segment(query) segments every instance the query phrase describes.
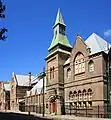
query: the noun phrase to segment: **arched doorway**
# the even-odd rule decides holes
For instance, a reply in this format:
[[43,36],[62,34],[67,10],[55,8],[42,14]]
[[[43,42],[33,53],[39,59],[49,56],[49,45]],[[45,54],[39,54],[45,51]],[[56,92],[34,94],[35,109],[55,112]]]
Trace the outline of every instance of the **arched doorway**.
[[50,101],[50,113],[55,113],[56,115],[57,110],[57,106],[56,101],[53,96],[52,98],[51,96]]

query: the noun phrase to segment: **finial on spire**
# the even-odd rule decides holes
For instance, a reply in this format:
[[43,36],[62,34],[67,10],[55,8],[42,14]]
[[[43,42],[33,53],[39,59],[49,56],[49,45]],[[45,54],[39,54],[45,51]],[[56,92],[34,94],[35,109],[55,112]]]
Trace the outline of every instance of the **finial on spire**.
[[81,34],[77,34],[77,38],[83,39],[82,38],[80,35]]
[[67,26],[64,24],[64,22],[61,12],[60,13],[60,8],[58,8],[58,11],[56,19],[54,26],[54,27],[59,23],[65,25],[63,26]]

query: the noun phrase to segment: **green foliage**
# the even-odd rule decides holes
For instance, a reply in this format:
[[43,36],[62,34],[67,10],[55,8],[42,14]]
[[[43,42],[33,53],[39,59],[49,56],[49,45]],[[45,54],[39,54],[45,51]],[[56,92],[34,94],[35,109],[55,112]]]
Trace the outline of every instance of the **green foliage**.
[[[7,29],[3,27],[3,28],[0,29],[0,40],[5,41],[7,37],[8,36],[3,35],[8,31]],[[5,16],[4,12],[6,9],[5,5],[3,5],[3,4],[0,0],[0,18],[5,18]]]

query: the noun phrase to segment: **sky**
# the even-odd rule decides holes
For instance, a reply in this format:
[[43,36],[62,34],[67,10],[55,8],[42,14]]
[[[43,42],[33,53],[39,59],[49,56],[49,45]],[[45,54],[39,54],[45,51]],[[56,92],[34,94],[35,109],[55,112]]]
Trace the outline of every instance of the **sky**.
[[45,58],[48,54],[48,47],[50,46],[53,36],[53,25],[54,25],[58,9],[59,8],[60,8],[64,21],[67,26],[66,31],[68,39],[71,45],[73,46],[77,34],[80,34],[81,36],[84,40],[88,38],[92,33],[96,33],[97,34],[106,40],[111,43],[111,0],[57,0],[3,0],[3,1],[7,8],[5,12],[6,16],[6,19],[4,19],[0,20],[0,26],[4,26],[9,29],[7,35],[8,37],[4,43],[4,41],[0,41],[0,80],[3,81],[10,81],[11,79],[12,72],[15,72],[15,74],[28,74],[28,72],[32,72],[32,75],[38,75],[42,70],[45,65]]

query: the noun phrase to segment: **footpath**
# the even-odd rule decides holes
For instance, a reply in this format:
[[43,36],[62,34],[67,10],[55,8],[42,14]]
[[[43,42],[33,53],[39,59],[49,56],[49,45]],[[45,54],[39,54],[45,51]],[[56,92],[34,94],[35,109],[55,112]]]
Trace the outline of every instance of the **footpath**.
[[[111,119],[105,118],[95,118],[83,117],[79,117],[72,115],[51,115],[45,114],[44,118],[54,120],[111,120]],[[33,115],[38,117],[43,118],[42,114],[38,114],[36,113],[30,112],[30,115]],[[27,114],[28,116],[28,112],[22,112],[16,111],[18,112],[12,111],[5,111],[7,112],[16,113],[23,114]]]

